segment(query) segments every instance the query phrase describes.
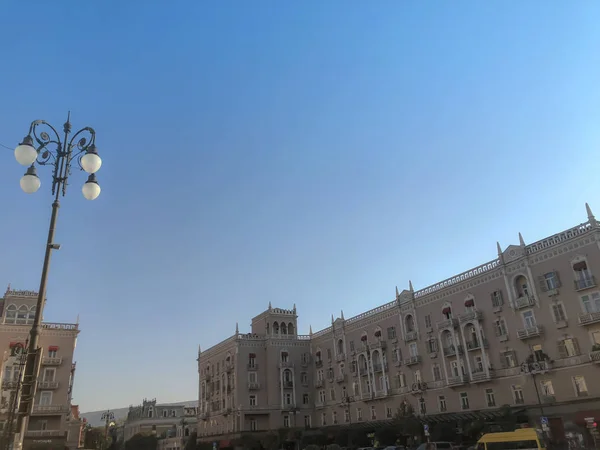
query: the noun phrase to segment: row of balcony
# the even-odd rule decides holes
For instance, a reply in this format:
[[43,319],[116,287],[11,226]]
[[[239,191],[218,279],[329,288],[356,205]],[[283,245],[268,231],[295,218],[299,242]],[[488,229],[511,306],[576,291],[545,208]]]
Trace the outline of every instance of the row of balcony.
[[[53,390],[59,388],[59,381],[38,381],[38,388],[45,390]],[[2,381],[2,389],[10,390],[17,388],[18,381]]]
[[28,430],[30,431],[26,431],[25,437],[65,437],[66,435],[66,431],[62,430]]

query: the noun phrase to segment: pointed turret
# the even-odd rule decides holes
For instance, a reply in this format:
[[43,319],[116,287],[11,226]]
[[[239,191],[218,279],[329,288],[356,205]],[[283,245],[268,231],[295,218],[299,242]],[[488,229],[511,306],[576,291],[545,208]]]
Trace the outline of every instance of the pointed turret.
[[413,281],[409,280],[409,290],[410,292],[414,292],[413,285],[412,286],[412,282]]
[[309,325],[309,336],[312,336],[313,332],[312,327],[312,325]]
[[345,320],[343,310],[341,310],[341,319],[344,320]]
[[497,240],[497,249],[498,257],[499,259],[501,264],[504,264],[503,252],[502,251],[500,243]]
[[526,245],[523,238],[521,233],[519,231],[519,242],[521,247],[525,247]]
[[235,333],[236,335],[239,334],[239,326],[238,322],[236,322],[236,326]]
[[585,204],[588,220],[592,226],[596,226],[597,224],[595,217],[592,212],[590,207],[588,203]]
[[294,302],[293,307],[293,313],[296,314],[296,305]]
[[272,308],[271,300],[270,302],[269,300],[268,310],[270,311]]
[[331,318],[331,322],[333,325],[334,321],[334,316],[332,313]]
[[400,295],[397,285],[395,288],[396,296],[396,298],[397,300]]

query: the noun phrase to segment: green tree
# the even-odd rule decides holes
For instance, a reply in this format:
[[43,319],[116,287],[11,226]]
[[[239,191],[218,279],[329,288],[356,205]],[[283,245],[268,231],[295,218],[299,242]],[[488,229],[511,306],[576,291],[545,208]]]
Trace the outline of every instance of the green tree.
[[422,436],[423,428],[421,423],[414,413],[414,408],[405,399],[401,404],[394,416],[393,423],[398,429],[401,434],[405,436]]
[[86,449],[94,449],[98,450],[107,449],[110,443],[106,437],[105,439],[105,432],[104,427],[98,427],[94,428],[90,426],[87,426],[84,431],[85,432],[84,439],[84,444]]
[[366,430],[356,427],[358,428],[352,428],[349,433],[349,437],[353,447],[370,447],[372,444],[371,440],[367,434]]
[[138,433],[133,436],[127,441],[125,443],[125,450],[156,450],[158,441],[155,435],[149,435]]
[[387,425],[389,426],[384,426],[376,430],[375,435],[376,439],[380,446],[391,446],[395,444],[398,437],[397,428],[392,425]]

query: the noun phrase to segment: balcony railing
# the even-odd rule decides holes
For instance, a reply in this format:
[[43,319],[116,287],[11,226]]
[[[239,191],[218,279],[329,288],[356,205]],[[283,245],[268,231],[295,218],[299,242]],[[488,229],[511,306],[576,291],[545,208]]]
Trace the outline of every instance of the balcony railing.
[[[481,342],[477,339],[474,340],[466,342],[467,350],[469,351],[479,349],[482,347]],[[487,339],[484,338],[482,341],[483,341],[483,348],[487,349],[489,346]]]
[[540,325],[536,325],[534,326],[518,330],[517,333],[518,338],[522,340],[528,339],[532,337],[537,337],[543,334],[543,327]]
[[345,361],[346,358],[345,353],[342,352],[337,354],[336,357],[337,362],[340,362]]
[[42,365],[51,366],[57,366],[61,364],[62,362],[62,358],[60,357],[44,357],[42,360]]
[[449,357],[451,356],[455,356],[457,353],[461,355],[464,353],[461,345],[455,346],[456,345],[451,345],[451,346],[443,348],[443,352],[445,356]]
[[404,336],[404,340],[407,342],[413,341],[418,339],[418,335],[417,331],[407,331]]
[[10,390],[12,389],[16,389],[18,384],[18,381],[14,381],[10,380],[8,381],[2,381],[2,389]]
[[474,383],[478,383],[488,381],[494,378],[495,374],[494,370],[490,368],[489,373],[489,374],[482,370],[478,370],[473,372],[471,376],[471,381]]
[[516,299],[514,303],[514,306],[516,310],[518,310],[530,307],[535,306],[535,299],[533,296],[529,295],[522,295],[522,296]]
[[523,363],[520,367],[522,374],[529,374],[533,375],[540,374],[544,374],[552,369],[552,363],[548,361],[544,360],[545,361],[535,361],[531,363]]
[[67,431],[61,430],[28,430],[30,431],[26,431],[25,437],[61,437],[65,436],[66,432]]
[[280,361],[279,363],[279,367],[282,368],[294,368],[294,363],[290,361]]
[[260,389],[260,383],[258,382],[248,382],[248,390],[256,390]]
[[600,311],[596,312],[594,312],[584,313],[579,315],[579,324],[583,326],[585,326],[593,324],[600,322]]
[[387,347],[387,342],[384,340],[378,340],[374,342],[373,342],[370,344],[369,345],[370,349],[386,349]]
[[437,323],[437,329],[440,330],[450,328],[455,328],[457,327],[459,323],[458,319],[454,318],[451,318]]
[[287,381],[283,381],[283,388],[286,389],[290,389],[294,387],[293,384],[294,383],[290,380],[285,380]]
[[60,386],[58,381],[39,381],[38,384],[38,388],[41,389],[47,390],[52,389],[56,389]]
[[590,361],[596,363],[600,363],[600,350],[598,351],[594,351],[589,354]]
[[385,370],[388,370],[388,366],[387,362],[383,362],[385,363],[374,363],[373,366],[374,372],[381,372]]
[[410,357],[405,360],[405,365],[409,366],[417,364],[421,362],[421,357],[420,355],[416,355]]
[[458,376],[448,377],[448,380],[447,384],[449,387],[458,386],[462,385],[468,382],[468,379],[466,375],[460,375]]
[[483,318],[483,313],[478,310],[474,310],[469,312],[459,315],[459,323],[463,323],[471,321],[480,320]]
[[68,405],[33,405],[32,415],[55,415],[64,414],[70,411]]
[[589,275],[589,276],[584,277],[574,280],[574,286],[576,291],[579,291],[591,288],[596,286],[596,282],[594,276]]

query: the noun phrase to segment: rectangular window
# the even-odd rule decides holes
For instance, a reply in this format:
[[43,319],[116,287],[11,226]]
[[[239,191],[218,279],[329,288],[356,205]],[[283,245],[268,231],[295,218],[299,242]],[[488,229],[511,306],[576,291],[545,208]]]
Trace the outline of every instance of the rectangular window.
[[363,416],[362,418],[362,410],[361,408],[357,408],[356,410],[357,414],[357,418],[358,420],[362,420]]
[[320,392],[319,390],[319,398],[321,403],[325,403],[326,397],[326,395],[325,390],[321,390]]
[[355,351],[354,341],[350,341],[349,344],[349,346],[351,351]]
[[336,397],[335,393],[335,389],[333,388],[331,388],[330,391],[330,399],[331,401],[335,401]]
[[327,351],[327,356],[328,360],[331,360],[332,358],[332,354],[331,349],[328,348]]
[[514,351],[507,351],[501,353],[501,364],[503,368],[512,368],[517,366],[517,360]]
[[562,321],[566,321],[566,315],[565,313],[563,304],[560,302],[556,302],[551,305],[552,313],[554,320],[555,323]]
[[257,373],[255,372],[248,372],[248,381],[251,383],[256,383],[257,381]]
[[292,394],[288,392],[284,394],[284,404],[287,405],[292,405]]
[[425,327],[428,328],[432,328],[431,316],[432,315],[428,314],[424,316],[425,323]]
[[395,327],[392,326],[387,328],[387,335],[389,340],[397,339],[396,338],[396,331]]
[[355,396],[359,395],[359,387],[357,383],[353,383],[353,393]]
[[55,376],[56,372],[55,368],[45,368],[44,370],[43,377],[43,381],[46,382],[51,382],[55,381]]
[[441,369],[439,365],[437,364],[435,364],[432,369],[434,381],[440,381],[442,378]]
[[414,342],[409,345],[409,352],[411,357],[415,357],[418,356],[418,350],[417,343]]
[[393,411],[391,407],[386,407],[386,417],[388,418],[392,418],[393,416]]
[[304,385],[308,385],[308,374],[306,372],[302,372],[301,375],[301,383]]
[[304,423],[306,428],[310,428],[311,426],[311,416],[309,415],[305,415],[304,418]]
[[289,428],[290,426],[290,420],[289,416],[285,415],[283,418],[283,427],[285,428]]
[[505,336],[508,334],[507,331],[506,323],[504,318],[499,318],[494,321],[494,328],[496,336]]
[[589,313],[600,312],[600,293],[594,291],[594,293],[587,295],[582,296],[581,298],[583,310],[585,313]]
[[249,405],[252,406],[257,406],[257,396],[255,395],[250,395],[249,398]]
[[496,290],[498,291],[494,291],[491,295],[492,305],[495,308],[499,308],[503,306],[503,300],[502,291],[500,290]]
[[426,403],[424,398],[422,396],[419,400],[419,410],[421,415],[425,415],[426,413]]
[[332,422],[333,424],[337,424],[337,413],[338,412],[334,411],[332,413]]
[[496,407],[495,396],[493,389],[489,389],[488,387],[485,392],[486,399],[486,403],[488,407]]
[[40,396],[39,405],[42,406],[47,406],[51,405],[52,401],[52,391],[42,391],[40,392]]
[[309,399],[309,395],[308,393],[304,393],[303,396],[303,403],[304,405],[308,405],[310,403]]
[[577,356],[581,353],[580,350],[577,339],[575,338],[567,338],[558,342],[559,358],[566,358],[570,357]]
[[543,292],[549,291],[560,288],[560,283],[557,272],[549,272],[538,278],[540,287]]
[[250,427],[251,431],[257,431],[258,429],[257,421],[254,419],[250,419]]
[[350,412],[347,408],[344,412],[344,420],[346,423],[350,422]]
[[53,348],[55,347],[50,347],[48,351],[47,356],[49,358],[57,358],[57,349]]
[[447,408],[445,396],[441,395],[439,396],[438,397],[438,403],[439,411],[442,412],[446,412],[447,410]]
[[376,408],[375,406],[371,406],[370,411],[371,409],[371,420],[376,420]]
[[542,380],[540,383],[542,396],[543,395],[548,396],[555,396],[554,392],[553,385],[551,380]]
[[460,395],[461,409],[464,410],[468,410],[469,408],[469,403],[468,394],[465,392],[461,392]]
[[437,339],[430,339],[426,341],[426,343],[428,350],[429,353],[434,353],[438,351]]
[[593,331],[591,332],[592,344],[595,345],[600,345],[600,331]]
[[256,359],[253,353],[249,355],[248,366],[250,368],[255,368],[256,366]]
[[534,314],[532,310],[529,310],[522,313],[523,322],[525,327],[525,328],[529,329],[537,327],[536,326],[536,322]]
[[587,385],[583,376],[574,376],[576,377],[572,377],[572,379],[575,391],[577,397],[587,397],[588,395]]
[[326,414],[327,413],[323,412],[321,414],[321,422],[322,426],[325,426],[327,424],[326,419]]

